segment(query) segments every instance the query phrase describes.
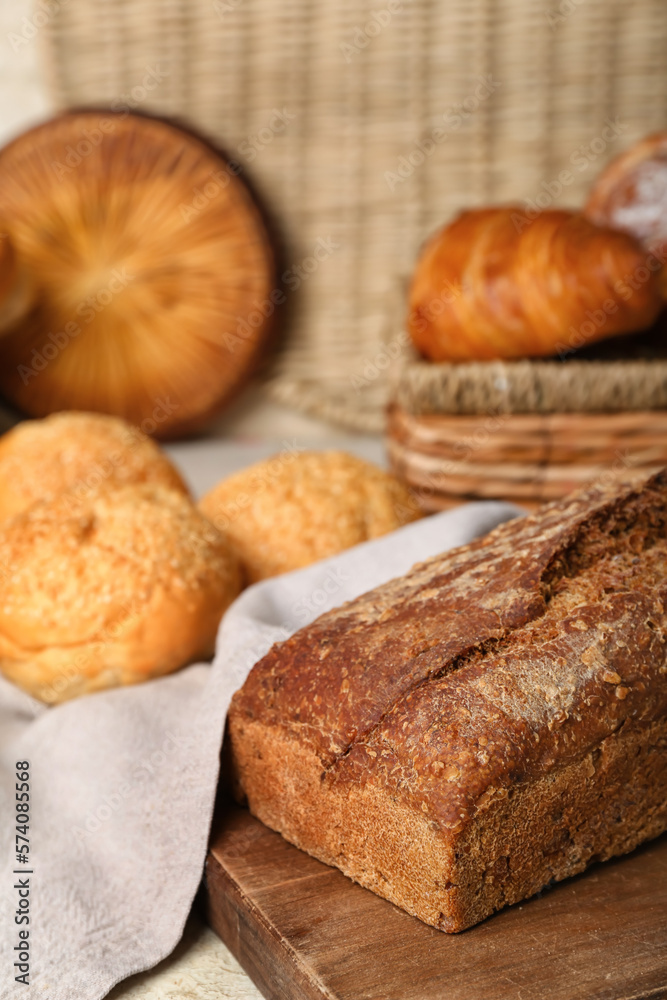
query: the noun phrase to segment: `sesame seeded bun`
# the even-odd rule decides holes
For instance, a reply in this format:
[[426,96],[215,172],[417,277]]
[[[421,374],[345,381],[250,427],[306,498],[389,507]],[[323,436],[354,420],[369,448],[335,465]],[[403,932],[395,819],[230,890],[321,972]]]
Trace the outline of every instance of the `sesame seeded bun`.
[[20,687],[44,702],[57,703],[85,693],[138,682],[174,671],[192,661],[212,655],[220,617],[241,589],[239,565],[225,540],[181,493],[160,486],[140,485],[119,488],[73,504],[67,494],[37,504],[0,525],[0,672]]
[[187,495],[188,490],[177,470],[157,445],[137,428],[118,418],[97,414],[78,412],[62,412],[43,419],[22,422],[0,438],[0,521],[28,508],[35,501],[50,499],[66,491],[73,499],[82,500],[107,490],[129,484],[147,483],[169,487]]
[[282,453],[239,472],[221,482],[201,499],[200,508],[230,540],[240,558],[247,579],[251,582],[308,565],[316,561],[336,554],[356,544],[385,534],[422,515],[407,489],[399,480],[370,463],[342,451],[321,452]]

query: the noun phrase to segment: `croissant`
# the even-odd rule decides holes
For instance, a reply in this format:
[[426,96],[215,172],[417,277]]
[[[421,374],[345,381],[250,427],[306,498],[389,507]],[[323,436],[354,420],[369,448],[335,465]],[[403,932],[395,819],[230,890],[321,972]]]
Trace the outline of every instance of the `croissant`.
[[631,234],[653,253],[662,265],[661,281],[663,294],[667,299],[667,170],[667,131],[648,136],[614,159],[596,180],[584,212],[595,223],[609,226]]
[[646,253],[632,236],[597,226],[579,214],[561,210],[547,210],[531,220],[521,208],[512,206],[466,211],[432,237],[425,247],[414,274],[409,299],[408,330],[415,345],[428,359],[454,361],[560,355],[599,339],[648,328],[658,315],[662,302],[656,273],[647,266]]

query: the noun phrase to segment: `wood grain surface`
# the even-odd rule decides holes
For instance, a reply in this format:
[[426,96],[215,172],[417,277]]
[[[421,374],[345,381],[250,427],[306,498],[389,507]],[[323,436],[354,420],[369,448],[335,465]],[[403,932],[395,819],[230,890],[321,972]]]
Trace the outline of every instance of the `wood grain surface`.
[[667,997],[667,835],[642,847],[631,855],[592,867],[587,873],[557,885],[526,902],[507,909],[462,934],[450,936],[429,927],[297,849],[241,809],[225,804],[218,812],[206,866],[203,900],[210,923],[259,988],[269,1000],[543,1000],[654,1000]]

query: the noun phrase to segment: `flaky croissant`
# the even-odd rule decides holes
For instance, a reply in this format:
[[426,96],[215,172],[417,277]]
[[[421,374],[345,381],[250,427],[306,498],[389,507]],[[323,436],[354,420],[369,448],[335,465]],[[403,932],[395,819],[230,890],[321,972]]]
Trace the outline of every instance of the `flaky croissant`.
[[585,210],[587,217],[597,224],[610,226],[635,236],[645,248],[653,253],[663,266],[661,279],[663,295],[667,297],[667,132],[661,132],[646,137],[614,159],[600,175],[593,186]]
[[429,240],[418,263],[410,292],[408,326],[414,345],[431,360],[469,360],[545,356],[567,352],[600,339],[647,328],[657,317],[662,303],[657,275],[638,242],[629,235],[597,226],[579,214],[561,210],[547,210],[531,219],[520,207],[507,207],[466,211]]

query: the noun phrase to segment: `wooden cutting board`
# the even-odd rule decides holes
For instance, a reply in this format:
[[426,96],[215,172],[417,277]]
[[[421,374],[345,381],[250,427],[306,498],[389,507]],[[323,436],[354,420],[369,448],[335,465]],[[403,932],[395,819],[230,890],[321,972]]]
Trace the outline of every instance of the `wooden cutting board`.
[[667,835],[641,848],[630,856],[595,866],[582,875],[559,884],[527,902],[511,907],[462,934],[450,936],[427,926],[284,841],[245,811],[225,804],[216,820],[205,872],[204,899],[210,923],[266,997],[274,1000],[560,1000],[656,1000],[667,997]]

